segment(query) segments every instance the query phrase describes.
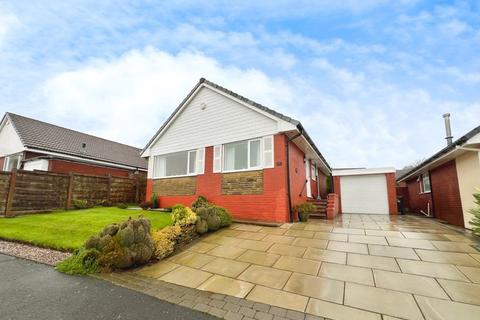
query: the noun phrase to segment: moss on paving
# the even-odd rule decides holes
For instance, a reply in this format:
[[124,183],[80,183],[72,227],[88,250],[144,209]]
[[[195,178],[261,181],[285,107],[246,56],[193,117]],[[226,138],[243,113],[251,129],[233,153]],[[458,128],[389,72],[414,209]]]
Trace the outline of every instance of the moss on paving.
[[157,230],[172,224],[170,214],[156,211],[141,211],[120,209],[115,207],[98,207],[90,209],[66,211],[59,211],[47,214],[35,214],[20,216],[13,218],[0,218],[0,239],[13,240],[53,249],[71,251],[82,246],[89,237],[100,232],[105,225],[115,222],[120,222],[126,220],[130,217],[135,218],[142,215],[150,220],[152,225],[152,230]]

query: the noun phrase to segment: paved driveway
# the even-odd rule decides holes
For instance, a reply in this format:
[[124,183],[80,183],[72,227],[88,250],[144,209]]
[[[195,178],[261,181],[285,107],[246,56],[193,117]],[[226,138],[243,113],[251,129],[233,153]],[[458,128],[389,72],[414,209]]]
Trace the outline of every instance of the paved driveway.
[[0,254],[0,319],[33,319],[37,320],[46,319],[52,320],[59,319],[164,319],[215,319],[210,316],[190,309],[168,303],[140,293],[113,285],[108,282],[88,277],[65,276],[48,266]]
[[185,251],[158,263],[135,271],[134,275],[146,279],[156,279],[178,285],[235,297],[262,304],[279,307],[274,310],[290,310],[333,319],[377,319],[395,317],[406,319],[480,319],[480,253],[472,245],[471,239],[434,221],[415,216],[343,215],[334,221],[316,220],[307,223],[285,224],[277,228],[238,224],[208,236]]

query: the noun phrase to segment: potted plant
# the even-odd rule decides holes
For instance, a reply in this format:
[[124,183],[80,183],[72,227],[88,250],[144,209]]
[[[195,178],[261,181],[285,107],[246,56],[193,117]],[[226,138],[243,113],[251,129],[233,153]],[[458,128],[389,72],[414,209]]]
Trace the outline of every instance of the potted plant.
[[307,202],[303,203],[302,203],[295,206],[295,210],[298,214],[299,220],[302,222],[307,222],[311,213],[315,210],[315,206],[311,203]]

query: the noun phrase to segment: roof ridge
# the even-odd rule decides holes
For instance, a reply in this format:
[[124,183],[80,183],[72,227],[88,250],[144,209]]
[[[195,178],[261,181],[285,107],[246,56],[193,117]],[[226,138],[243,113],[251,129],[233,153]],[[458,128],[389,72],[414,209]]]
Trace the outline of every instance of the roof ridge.
[[[54,124],[44,121],[28,117],[14,113],[10,112],[6,112],[6,116],[7,114],[12,122],[15,128],[14,119],[10,116],[14,115],[13,116],[19,117],[33,121],[38,122],[65,130],[94,138],[105,141],[121,145],[135,149],[139,151],[140,153],[141,149],[140,148],[123,143],[111,140],[90,134],[68,128],[58,125]],[[23,143],[23,139],[17,129],[16,131]]]

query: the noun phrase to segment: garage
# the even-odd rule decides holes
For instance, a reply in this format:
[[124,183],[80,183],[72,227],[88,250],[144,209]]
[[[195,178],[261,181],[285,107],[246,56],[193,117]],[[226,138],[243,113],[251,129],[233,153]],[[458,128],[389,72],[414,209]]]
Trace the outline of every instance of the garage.
[[382,214],[386,215],[396,213],[395,172],[395,168],[377,168],[373,169],[352,169],[334,170],[332,174],[334,178],[334,192],[339,195],[341,212],[351,214]]

